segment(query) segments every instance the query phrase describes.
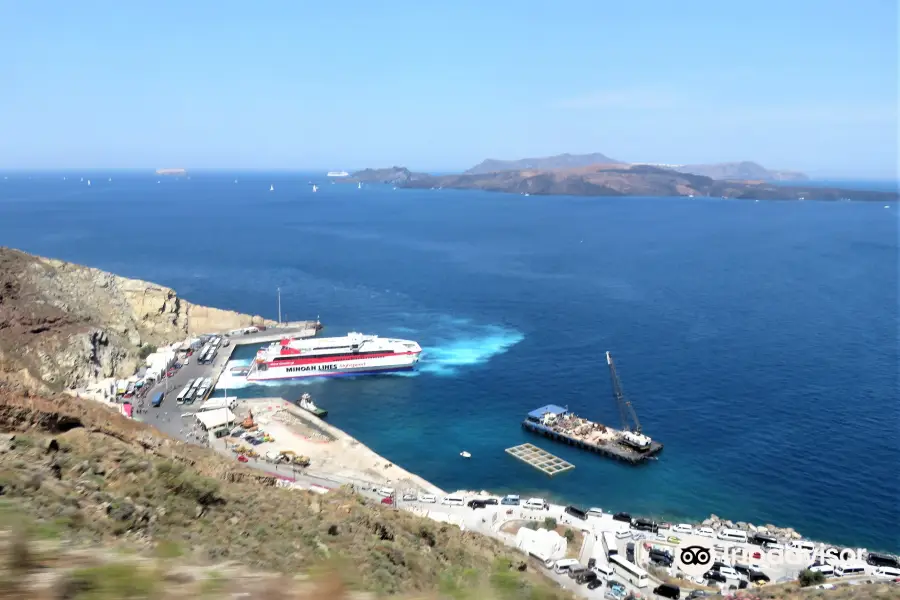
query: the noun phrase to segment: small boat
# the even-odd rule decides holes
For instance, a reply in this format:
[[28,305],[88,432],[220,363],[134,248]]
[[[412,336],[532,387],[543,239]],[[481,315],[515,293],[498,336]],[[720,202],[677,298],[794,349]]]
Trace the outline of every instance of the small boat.
[[91,182],[88,178],[87,185],[90,186],[91,184]]
[[361,187],[361,182],[358,182],[358,189],[361,189],[362,185]]
[[309,393],[304,393],[301,398],[298,404],[300,408],[301,408],[320,418],[327,416],[327,411],[316,406]]
[[312,188],[312,192],[317,192],[317,188],[318,189],[316,185],[313,185]]
[[272,191],[274,191],[274,185],[270,185],[270,191],[269,189],[270,193]]
[[470,453],[466,451],[462,451],[460,454],[461,457],[466,458],[471,458],[471,454]]

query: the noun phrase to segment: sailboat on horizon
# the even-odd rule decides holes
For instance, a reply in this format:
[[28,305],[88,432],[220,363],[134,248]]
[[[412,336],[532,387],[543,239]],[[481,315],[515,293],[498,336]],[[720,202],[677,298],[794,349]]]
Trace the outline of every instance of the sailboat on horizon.
[[314,184],[312,187],[312,192],[317,192],[317,185]]
[[274,191],[274,185],[270,185],[270,190],[269,190],[270,192]]

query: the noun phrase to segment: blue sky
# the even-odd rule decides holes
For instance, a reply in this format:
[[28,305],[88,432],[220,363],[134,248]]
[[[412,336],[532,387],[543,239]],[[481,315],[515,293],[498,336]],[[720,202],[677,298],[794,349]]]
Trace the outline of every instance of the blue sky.
[[801,169],[820,177],[896,178],[898,125],[897,0],[799,0],[727,2],[645,0],[641,2],[496,0],[441,2],[162,2],[27,2],[0,0],[0,168],[113,167],[346,168],[400,164],[419,169],[450,170],[466,168],[484,159],[599,151],[624,161],[682,163],[756,160],[769,167]]

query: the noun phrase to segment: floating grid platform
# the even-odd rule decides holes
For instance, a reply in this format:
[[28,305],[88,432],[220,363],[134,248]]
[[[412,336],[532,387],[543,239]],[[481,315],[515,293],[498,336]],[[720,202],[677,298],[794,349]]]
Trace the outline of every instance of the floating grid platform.
[[526,443],[504,450],[509,454],[522,461],[551,476],[576,468],[574,465],[548,452],[529,443]]

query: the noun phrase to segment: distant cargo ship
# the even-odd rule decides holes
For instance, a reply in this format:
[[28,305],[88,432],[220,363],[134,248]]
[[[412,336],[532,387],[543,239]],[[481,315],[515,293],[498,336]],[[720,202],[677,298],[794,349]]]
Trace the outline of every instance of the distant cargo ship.
[[156,174],[161,175],[186,175],[186,169],[182,168],[161,168],[156,170]]
[[305,339],[287,338],[259,350],[247,376],[247,381],[258,381],[323,376],[370,374],[414,369],[422,350],[419,344],[411,340],[392,339],[352,332],[343,337]]
[[327,174],[328,177],[345,177],[349,176],[349,173],[345,171],[329,171]]

